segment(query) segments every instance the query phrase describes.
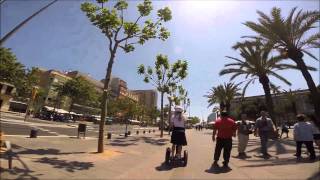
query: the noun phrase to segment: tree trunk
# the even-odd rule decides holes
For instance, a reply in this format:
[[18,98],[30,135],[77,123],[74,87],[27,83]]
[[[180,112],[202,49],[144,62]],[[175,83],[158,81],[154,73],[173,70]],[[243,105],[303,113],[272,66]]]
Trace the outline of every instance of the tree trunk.
[[160,128],[161,129],[160,134],[161,139],[163,136],[164,121],[164,117],[163,102],[164,92],[161,92],[161,116],[160,114],[161,120],[160,119],[161,123]]
[[[169,99],[169,111],[168,124],[170,124],[171,120],[171,115],[172,111],[171,113],[172,100],[170,99]],[[170,136],[170,128],[168,132],[169,134]]]
[[230,108],[231,104],[227,102],[226,105],[226,110],[230,115]]
[[12,30],[5,35],[1,40],[0,38],[0,45],[1,45],[10,37],[19,29],[25,24],[28,22],[37,15],[46,9],[53,4],[59,0],[54,0],[54,1],[50,3],[44,7],[42,8],[38,11],[33,14],[18,25]]
[[297,66],[300,70],[307,83],[309,90],[311,94],[311,100],[314,106],[316,118],[316,123],[315,123],[320,129],[320,92],[318,91],[316,86],[311,75],[308,70],[307,67],[302,58],[296,57],[296,58],[292,60],[297,64]]
[[102,97],[101,108],[101,118],[99,126],[99,130],[98,147],[98,153],[103,153],[104,151],[104,130],[105,122],[107,111],[107,106],[108,90],[111,74],[115,56],[116,52],[116,47],[111,53],[110,51],[111,55],[108,63],[107,72],[105,78],[104,85],[104,89]]
[[269,113],[270,117],[272,120],[275,126],[277,127],[277,123],[274,111],[274,108],[271,94],[270,90],[269,79],[267,76],[261,76],[260,78],[259,76],[259,81],[262,85],[265,93],[265,97],[267,109]]

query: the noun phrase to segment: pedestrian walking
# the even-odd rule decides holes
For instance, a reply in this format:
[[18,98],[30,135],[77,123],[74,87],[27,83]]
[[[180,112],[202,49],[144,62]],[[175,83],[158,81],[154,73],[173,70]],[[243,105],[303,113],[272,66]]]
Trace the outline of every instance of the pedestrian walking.
[[261,111],[260,113],[261,117],[260,117],[256,120],[255,129],[255,135],[259,134],[261,145],[261,151],[263,158],[267,159],[271,157],[267,150],[267,146],[269,137],[274,133],[273,123],[271,119],[267,117],[267,112],[265,111]]
[[288,138],[289,129],[287,125],[285,124],[283,124],[281,129],[281,133],[280,138],[281,139],[283,134],[286,133],[286,138]]
[[[228,117],[228,113],[226,111],[222,111],[221,113],[221,117],[215,121],[215,123],[213,129],[212,142],[216,141],[216,144],[214,154],[214,159],[213,166],[218,166],[218,162],[221,154],[222,149],[224,149],[223,156],[224,160],[223,165],[224,168],[229,168],[228,164],[230,159],[230,156],[232,148],[232,136],[236,137],[235,136],[235,133],[237,128],[235,123],[232,119]],[[216,132],[217,134],[217,139],[216,136]]]
[[183,114],[183,108],[179,106],[175,106],[175,111],[172,118],[171,119],[170,125],[172,128],[171,140],[172,146],[172,155],[174,158],[174,154],[176,150],[176,152],[175,157],[179,159],[181,158],[182,146],[186,146],[187,144],[187,142],[185,132],[185,123],[186,119]]
[[239,153],[237,157],[240,158],[246,158],[250,157],[246,155],[245,150],[247,146],[249,139],[249,135],[252,134],[252,127],[249,120],[247,119],[247,115],[245,114],[241,114],[241,121],[237,122],[237,127],[238,145],[238,153]]
[[320,150],[320,131],[319,129],[315,124],[316,119],[314,115],[309,115],[309,117],[310,121],[308,121],[312,124],[313,128],[313,136],[315,144],[317,145],[319,150]]
[[313,144],[313,135],[314,129],[312,124],[308,122],[305,122],[305,116],[304,114],[301,114],[297,115],[297,117],[298,122],[294,125],[293,135],[294,133],[294,139],[296,142],[296,153],[297,159],[300,159],[301,157],[301,152],[302,144],[306,144],[305,145],[310,155],[310,160],[315,160],[316,156],[315,157],[315,152]]

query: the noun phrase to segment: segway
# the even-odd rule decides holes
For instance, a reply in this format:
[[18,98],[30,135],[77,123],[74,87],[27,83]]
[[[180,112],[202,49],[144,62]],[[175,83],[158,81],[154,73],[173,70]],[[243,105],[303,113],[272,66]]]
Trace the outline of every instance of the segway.
[[178,159],[172,156],[171,155],[171,148],[168,147],[166,150],[165,160],[165,164],[168,165],[175,165],[180,164],[185,167],[187,166],[188,158],[188,154],[187,150],[184,150],[184,154],[183,157],[182,157]]

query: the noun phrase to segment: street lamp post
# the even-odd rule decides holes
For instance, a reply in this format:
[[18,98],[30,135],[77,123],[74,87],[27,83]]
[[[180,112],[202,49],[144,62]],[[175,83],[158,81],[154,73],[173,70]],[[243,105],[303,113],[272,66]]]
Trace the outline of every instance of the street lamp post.
[[24,121],[27,121],[29,117],[30,111],[29,113],[30,109],[31,103],[32,105],[36,97],[37,92],[39,88],[36,86],[35,85],[32,89],[32,91],[31,98],[29,98],[27,107],[25,115]]

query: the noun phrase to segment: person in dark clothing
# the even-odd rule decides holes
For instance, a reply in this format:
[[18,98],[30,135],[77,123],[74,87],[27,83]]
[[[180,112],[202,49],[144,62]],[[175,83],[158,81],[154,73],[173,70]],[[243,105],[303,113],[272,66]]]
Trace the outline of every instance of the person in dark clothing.
[[[235,133],[237,128],[236,123],[232,119],[228,117],[228,113],[226,111],[222,111],[221,113],[221,117],[215,121],[215,123],[213,129],[212,142],[216,141],[216,143],[214,155],[214,159],[213,166],[218,166],[218,162],[221,154],[222,149],[224,149],[223,156],[224,160],[223,165],[223,167],[228,168],[230,167],[228,165],[232,148],[232,136],[236,137],[235,136]],[[217,139],[216,136],[216,132],[218,132],[217,135]]]
[[287,125],[285,124],[282,125],[282,126],[280,138],[282,138],[282,136],[285,132],[286,134],[286,138],[288,138],[289,129]]

